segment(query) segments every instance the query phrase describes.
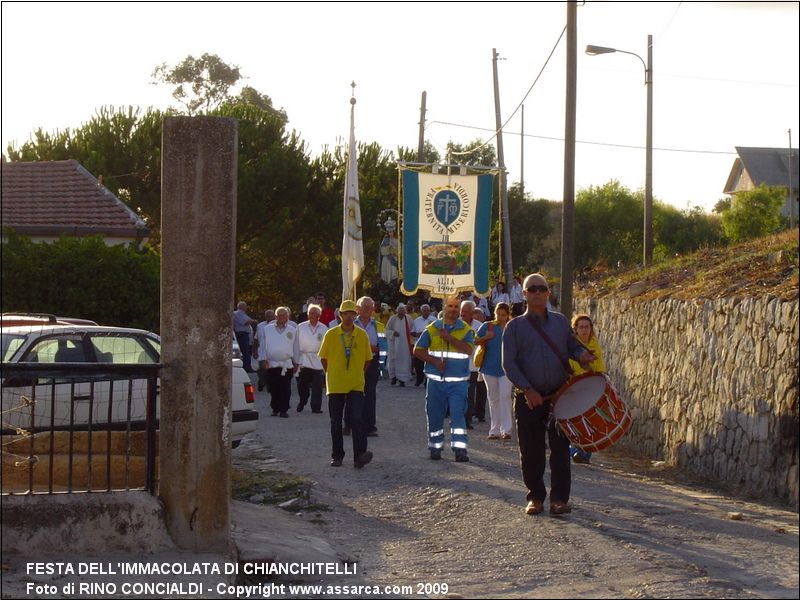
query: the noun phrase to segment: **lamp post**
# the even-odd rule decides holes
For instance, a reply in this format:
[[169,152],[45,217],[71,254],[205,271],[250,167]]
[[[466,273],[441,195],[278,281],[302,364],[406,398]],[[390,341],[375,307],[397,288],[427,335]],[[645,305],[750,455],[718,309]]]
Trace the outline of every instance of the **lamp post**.
[[646,171],[645,184],[643,262],[645,267],[652,263],[653,250],[652,187],[652,113],[653,81],[652,54],[652,35],[647,36],[647,62],[639,55],[632,52],[606,47],[591,45],[586,45],[585,53],[591,56],[612,53],[623,53],[637,57],[643,64],[645,71],[645,82],[647,94],[646,129]]

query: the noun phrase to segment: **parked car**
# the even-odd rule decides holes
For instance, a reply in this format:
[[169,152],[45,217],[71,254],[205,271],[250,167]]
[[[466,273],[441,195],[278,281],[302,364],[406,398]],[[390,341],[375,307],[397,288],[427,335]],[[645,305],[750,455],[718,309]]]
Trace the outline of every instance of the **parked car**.
[[[105,326],[89,326],[55,323],[2,327],[2,362],[7,363],[91,363],[124,364],[157,364],[160,360],[160,339],[157,334],[143,330]],[[70,382],[42,378],[35,382],[6,377],[2,383],[2,434],[15,433],[14,428],[31,429],[31,407],[24,405],[29,398],[43,399],[35,403],[33,429],[37,431],[51,429],[61,429],[85,427],[90,421],[90,405],[92,429],[100,429],[109,423],[109,382]],[[232,424],[232,445],[236,448],[246,434],[257,428],[258,414],[254,407],[255,396],[251,380],[237,358],[232,363],[232,389],[231,402]],[[125,423],[128,417],[129,381],[114,381],[111,411],[111,428]],[[134,424],[143,424],[145,412],[146,379],[132,379],[130,418]]]
[[72,317],[62,317],[44,313],[3,313],[0,317],[0,325],[4,328],[13,326],[28,325],[66,324],[87,325],[98,325],[98,323],[92,320]]

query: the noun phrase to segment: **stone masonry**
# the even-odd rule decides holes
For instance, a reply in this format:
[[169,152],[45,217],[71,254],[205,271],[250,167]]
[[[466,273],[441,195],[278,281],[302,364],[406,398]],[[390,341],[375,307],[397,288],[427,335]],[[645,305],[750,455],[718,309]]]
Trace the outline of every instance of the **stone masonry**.
[[609,375],[616,388],[632,409],[633,425],[620,444],[652,458],[663,460],[709,477],[735,484],[750,492],[798,506],[798,300],[787,302],[769,296],[762,298],[734,298],[691,302],[668,299],[641,301],[626,299],[577,299],[575,312],[586,312],[593,318]]

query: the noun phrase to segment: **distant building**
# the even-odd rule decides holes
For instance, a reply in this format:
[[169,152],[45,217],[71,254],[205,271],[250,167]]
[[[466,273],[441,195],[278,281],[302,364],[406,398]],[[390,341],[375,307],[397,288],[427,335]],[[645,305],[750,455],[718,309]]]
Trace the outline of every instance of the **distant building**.
[[[798,149],[778,148],[736,147],[737,155],[722,193],[733,195],[739,192],[752,190],[762,184],[772,187],[784,187],[787,191],[786,199],[781,211],[783,216],[790,217],[793,223],[797,224],[798,211],[799,159]],[[788,193],[790,182],[792,190]]]
[[90,173],[74,159],[60,161],[38,162],[2,162],[2,198],[0,203],[3,228],[10,228],[38,242],[51,242],[63,235],[80,237],[84,236],[101,235],[107,245],[133,243],[140,247],[147,241],[150,232],[143,220],[106,188]]

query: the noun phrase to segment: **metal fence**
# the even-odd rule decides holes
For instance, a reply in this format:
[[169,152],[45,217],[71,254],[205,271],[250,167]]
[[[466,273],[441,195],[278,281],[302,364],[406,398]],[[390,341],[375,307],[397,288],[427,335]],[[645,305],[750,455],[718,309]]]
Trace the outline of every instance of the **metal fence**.
[[43,364],[29,363],[2,363],[2,494],[12,494],[92,492],[142,489],[155,494],[158,419],[157,408],[158,386],[161,364],[132,364],[70,363]]

